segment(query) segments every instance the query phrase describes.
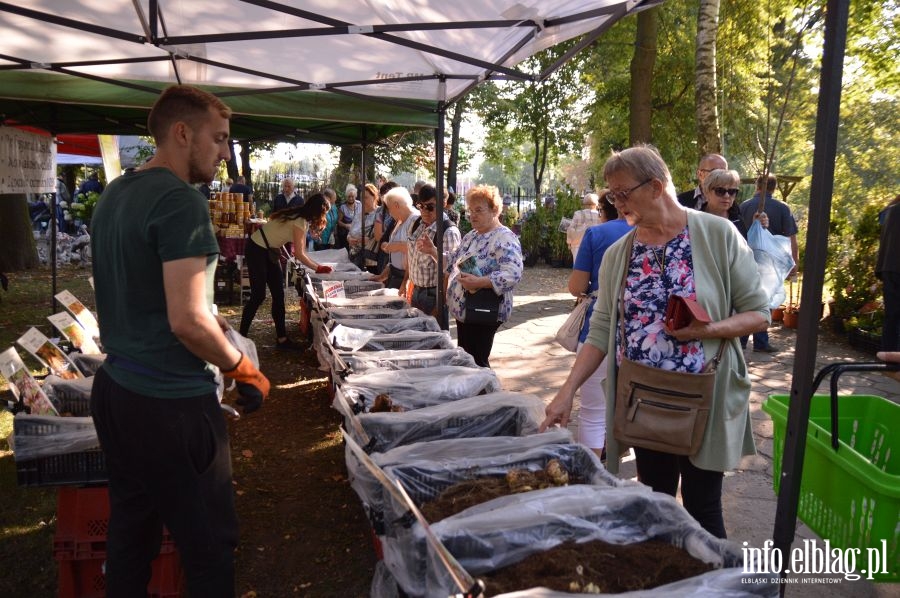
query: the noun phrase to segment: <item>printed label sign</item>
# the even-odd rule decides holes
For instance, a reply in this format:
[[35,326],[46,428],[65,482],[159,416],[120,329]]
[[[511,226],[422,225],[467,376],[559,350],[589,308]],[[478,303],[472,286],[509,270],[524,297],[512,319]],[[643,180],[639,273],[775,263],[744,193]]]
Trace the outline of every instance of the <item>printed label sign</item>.
[[51,137],[28,132],[9,127],[0,127],[0,194],[51,193],[56,191],[55,171],[56,155],[56,145]]

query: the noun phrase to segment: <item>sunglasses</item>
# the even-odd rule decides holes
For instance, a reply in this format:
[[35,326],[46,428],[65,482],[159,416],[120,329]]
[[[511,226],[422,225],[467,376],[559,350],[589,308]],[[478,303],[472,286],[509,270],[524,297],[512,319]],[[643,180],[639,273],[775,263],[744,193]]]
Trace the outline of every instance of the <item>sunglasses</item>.
[[721,197],[729,196],[734,197],[739,193],[739,189],[735,188],[729,188],[717,187],[713,189],[715,194]]
[[418,208],[422,211],[431,212],[435,211],[436,207],[436,204],[432,203],[428,204],[418,204]]

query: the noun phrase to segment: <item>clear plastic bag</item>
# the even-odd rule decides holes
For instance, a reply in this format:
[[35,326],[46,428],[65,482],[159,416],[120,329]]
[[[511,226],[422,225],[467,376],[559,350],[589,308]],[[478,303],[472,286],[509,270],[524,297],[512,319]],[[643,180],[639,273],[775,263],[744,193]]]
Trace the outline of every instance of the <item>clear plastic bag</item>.
[[362,309],[398,309],[410,306],[405,298],[399,297],[397,289],[383,289],[393,291],[393,295],[379,295],[363,296],[355,298],[330,298],[321,300],[322,305],[327,308]]
[[[544,469],[550,460],[557,459],[569,473],[570,477],[583,479],[585,484],[611,488],[637,484],[619,479],[607,472],[592,449],[580,444],[558,443],[535,446],[507,453],[481,456],[473,454],[471,458],[457,461],[448,461],[440,458],[430,461],[421,460],[388,466],[384,469],[388,478],[399,482],[417,507],[435,499],[446,489],[458,483],[482,477],[503,477],[512,469],[536,472]],[[385,492],[384,517],[385,536],[382,541],[385,561],[399,584],[404,590],[412,594],[418,593],[424,585],[427,552],[420,525],[407,515],[408,506]],[[489,510],[495,502],[503,506],[506,496],[480,504],[453,517],[462,517],[472,509]],[[524,494],[533,494],[541,491],[533,490]]]
[[478,367],[471,355],[459,347],[452,349],[414,350],[395,350],[348,353],[338,353],[339,357],[349,369],[348,373],[358,374],[379,371],[391,371],[431,367],[443,365],[466,367]]
[[76,352],[69,354],[70,359],[74,362],[76,366],[81,372],[86,377],[94,376],[102,365],[106,358],[106,354],[102,354],[90,355]]
[[778,235],[774,235],[760,225],[759,221],[754,221],[749,230],[747,236],[748,243],[753,250],[759,273],[761,287],[765,292],[769,300],[769,308],[775,308],[783,304],[786,297],[784,289],[784,282],[795,265],[791,252],[790,238]]
[[24,461],[69,453],[75,453],[96,449],[100,446],[92,417],[67,417],[35,415],[20,413],[13,418],[13,433],[8,440],[13,451],[15,461]]
[[448,331],[422,331],[408,330],[397,333],[386,333],[373,330],[369,330],[340,325],[336,325],[331,331],[323,330],[328,336],[328,342],[338,349],[353,351],[378,351],[404,349],[451,349],[456,347]]
[[82,417],[90,415],[90,398],[93,382],[93,376],[86,378],[81,378],[73,380],[66,380],[53,375],[49,375],[43,381],[42,388],[47,396],[60,415],[69,415]]
[[393,334],[408,331],[417,331],[438,332],[442,329],[436,320],[432,315],[416,317],[386,318],[357,319],[353,317],[348,319],[331,317],[327,323],[328,327],[341,326],[359,329],[374,330],[381,333]]
[[[640,485],[612,488],[602,486],[577,485],[536,491],[499,498],[434,524],[431,529],[465,569],[474,576],[515,563],[536,552],[545,551],[571,539],[581,542],[597,539],[618,544],[628,544],[653,539],[665,541],[683,549],[696,558],[716,566],[717,570],[682,581],[633,594],[628,596],[723,596],[750,595],[775,596],[778,592],[777,584],[768,583],[771,577],[743,572],[744,559],[740,548],[732,542],[715,538],[700,527],[674,498]],[[428,546],[426,579],[419,580],[426,596],[445,596],[455,590],[452,580],[432,549]],[[412,531],[424,543],[423,531],[415,526]],[[543,596],[572,596],[572,594],[548,593]]]
[[453,366],[437,366],[431,368],[376,372],[348,375],[339,388],[353,405],[357,412],[370,412],[377,395],[387,394],[393,405],[407,411],[483,394],[500,391],[500,383],[495,372],[488,368],[472,368]]
[[[352,307],[348,308],[331,307],[327,309],[327,315],[328,319],[343,320],[388,319],[422,318],[427,316],[421,310],[407,306],[399,308],[383,308],[379,307],[369,308]],[[347,321],[347,325],[353,325],[353,324]]]
[[[507,455],[549,444],[572,443],[572,436],[568,430],[556,429],[540,434],[536,433],[543,418],[544,402],[535,396],[508,392],[461,400],[453,404],[455,409],[447,409],[445,405],[414,411],[415,417],[401,418],[406,421],[390,421],[390,417],[404,414],[370,414],[361,416],[363,429],[370,434],[370,458],[382,469],[394,465],[439,462],[465,469],[473,461],[487,459],[502,459]],[[345,457],[351,486],[360,498],[377,535],[383,535],[384,487],[354,455],[348,444]],[[358,444],[360,439],[346,430]],[[490,401],[477,400],[487,397]]]

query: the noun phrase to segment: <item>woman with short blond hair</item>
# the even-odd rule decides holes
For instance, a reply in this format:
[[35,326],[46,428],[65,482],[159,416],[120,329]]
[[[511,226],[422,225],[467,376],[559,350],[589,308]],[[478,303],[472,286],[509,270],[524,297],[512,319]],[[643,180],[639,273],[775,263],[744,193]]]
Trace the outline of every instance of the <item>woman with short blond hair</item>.
[[[499,221],[503,201],[496,187],[479,185],[466,192],[466,212],[473,228],[463,238],[458,248],[450,255],[447,266],[449,277],[447,302],[450,314],[456,321],[458,345],[472,355],[477,365],[490,368],[489,359],[495,334],[500,325],[510,317],[513,305],[513,291],[521,280],[523,269],[521,246],[517,236]],[[467,309],[467,300],[474,303],[474,295],[483,289],[488,291],[479,295],[496,303],[487,307],[481,306],[482,311],[476,312]]]

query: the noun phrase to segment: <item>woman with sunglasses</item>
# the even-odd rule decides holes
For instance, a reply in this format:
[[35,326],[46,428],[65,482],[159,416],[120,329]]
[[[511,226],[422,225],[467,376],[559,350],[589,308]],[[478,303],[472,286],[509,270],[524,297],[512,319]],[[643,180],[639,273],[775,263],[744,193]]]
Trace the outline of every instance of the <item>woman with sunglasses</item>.
[[[634,445],[639,480],[657,491],[675,496],[680,483],[684,507],[711,535],[726,537],[721,500],[724,471],[738,466],[743,456],[755,454],[749,411],[750,378],[737,337],[765,328],[769,320],[769,311],[751,249],[732,226],[720,218],[679,205],[669,170],[655,147],[642,145],[611,154],[602,171],[609,191],[606,197],[634,229],[607,249],[599,269],[599,288],[586,340],[567,379],[546,410],[542,431],[553,424],[568,425],[576,390],[585,383],[609,354],[606,393],[618,402],[627,398],[616,395],[617,379],[625,359],[655,369],[698,374],[719,354],[712,399],[699,448],[691,455]],[[709,323],[695,319],[675,330],[665,325],[666,308],[671,294],[696,300],[709,315]],[[614,418],[607,418],[607,469],[618,472],[618,461],[625,448],[615,434]],[[661,437],[666,430],[653,429]]]
[[[737,171],[731,170],[715,169],[708,173],[703,182],[703,195],[707,201],[701,210],[727,219],[735,226],[745,240],[747,237],[747,230],[744,224],[736,199],[739,192],[740,177]],[[765,228],[768,224],[768,218],[763,212],[760,219],[761,225]]]

